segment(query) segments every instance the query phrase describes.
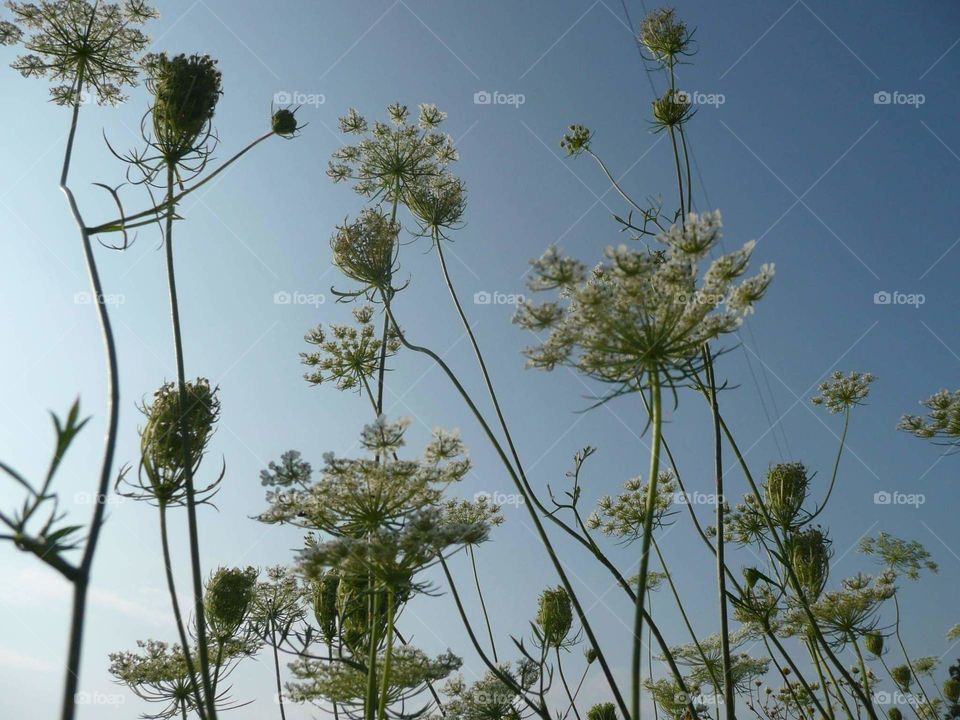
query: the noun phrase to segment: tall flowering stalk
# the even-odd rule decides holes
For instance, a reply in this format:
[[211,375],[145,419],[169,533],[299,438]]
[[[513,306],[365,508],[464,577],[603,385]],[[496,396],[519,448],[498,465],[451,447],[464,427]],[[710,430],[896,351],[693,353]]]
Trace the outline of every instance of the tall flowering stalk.
[[96,500],[80,562],[75,565],[62,558],[61,552],[81,545],[70,537],[79,527],[60,528],[54,533],[52,525],[60,520],[55,506],[40,536],[34,536],[26,527],[33,514],[50,499],[48,492],[61,456],[84,423],[79,421],[79,405],[75,403],[65,426],[56,421],[59,448],[40,492],[4,464],[3,469],[25,487],[30,497],[20,518],[1,518],[12,531],[16,545],[37,555],[59,570],[73,584],[73,602],[61,714],[62,720],[73,720],[75,712],[89,583],[101,529],[113,466],[118,426],[120,397],[116,345],[90,235],[68,180],[84,92],[93,92],[100,104],[115,104],[123,98],[124,88],[136,85],[139,73],[138,58],[150,41],[139,27],[157,15],[154,9],[142,0],[129,0],[122,4],[76,0],[58,0],[35,3],[8,2],[13,21],[0,21],[0,45],[21,43],[27,52],[12,64],[24,77],[52,80],[51,100],[72,110],[59,184],[66,197],[79,233],[91,290],[103,338],[107,365],[107,431],[95,494]]

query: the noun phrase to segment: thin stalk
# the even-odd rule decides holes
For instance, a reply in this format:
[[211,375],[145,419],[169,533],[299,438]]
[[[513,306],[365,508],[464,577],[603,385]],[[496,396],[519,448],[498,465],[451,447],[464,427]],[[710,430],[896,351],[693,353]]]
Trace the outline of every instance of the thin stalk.
[[720,429],[716,379],[710,347],[706,344],[703,351],[710,396],[711,411],[714,429],[716,506],[717,541],[716,546],[716,571],[720,617],[723,684],[725,715],[727,720],[735,720],[735,703],[729,635],[728,602],[727,601],[724,529],[724,495],[721,433]]
[[[818,643],[859,700],[866,708],[872,720],[880,720],[860,687],[855,682],[829,645],[814,617],[804,593],[790,563],[784,563],[788,578],[796,593],[802,608]],[[764,504],[759,489],[739,448],[731,432],[722,417],[718,416],[723,432],[732,449],[757,501],[765,522],[777,546],[781,556],[785,556],[784,544]]]
[[[776,646],[790,666],[793,673],[798,679],[804,689],[813,699],[821,713],[826,716],[826,713],[814,694],[812,689],[792,657],[782,645],[770,627],[765,627],[764,631],[768,639]],[[711,553],[716,557],[717,551],[713,544],[707,536],[694,511],[692,504],[686,503],[687,508],[698,535]],[[662,438],[661,444],[668,459],[681,492],[686,492],[679,469],[666,439]],[[728,581],[739,594],[744,593],[742,587],[734,574],[728,566],[724,565],[724,571]],[[641,396],[647,409],[649,414],[649,406],[645,397]],[[830,717],[834,717],[831,712]]]
[[[74,580],[70,628],[61,716],[61,720],[73,720],[75,714],[88,590],[93,561],[102,528],[116,445],[120,404],[118,369],[115,341],[90,238],[74,195],[68,184],[68,178],[78,123],[80,103],[78,99],[73,108],[71,123],[61,173],[59,187],[66,197],[74,220],[79,229],[86,268],[95,302],[107,360],[107,411],[108,417],[95,506],[93,512],[88,537],[80,564]],[[82,66],[75,87],[79,98],[84,78]]]
[[585,681],[585,679],[589,669],[589,663],[584,669],[581,675],[581,677],[573,694],[571,705],[566,711],[560,720],[566,720],[571,710],[574,709],[574,704],[580,692]]
[[643,609],[646,596],[649,562],[649,553],[652,537],[654,513],[656,505],[656,492],[659,473],[660,455],[660,444],[662,429],[662,405],[659,372],[655,367],[649,371],[651,394],[652,415],[651,420],[652,433],[650,462],[639,573],[636,592],[632,661],[631,702],[631,719],[636,720],[640,719],[641,654],[643,618]]
[[673,581],[672,574],[668,568],[663,555],[659,547],[658,541],[654,538],[652,544],[661,565],[664,571],[667,581],[675,600],[683,621],[701,658],[711,677],[711,680],[717,688],[722,685],[720,679],[716,677],[713,666],[707,659],[686,612],[677,589]]
[[820,659],[830,679],[830,683],[834,690],[835,695],[839,700],[847,716],[848,720],[853,720],[853,714],[851,710],[841,687],[837,681],[829,665],[822,658],[819,647],[814,637],[809,640],[813,653]]
[[[271,642],[274,663],[275,679],[277,691],[277,698],[280,712],[281,720],[285,720],[285,711],[283,697],[283,692],[278,651],[276,646],[276,642]],[[271,637],[273,638],[275,631],[272,618],[271,621]]]
[[402,345],[408,349],[428,356],[437,364],[452,383],[466,403],[497,453],[518,490],[524,498],[526,507],[537,532],[564,587],[570,597],[578,618],[591,645],[597,653],[597,658],[615,700],[625,718],[629,717],[629,712],[614,678],[612,672],[584,610],[549,539],[524,485],[489,425],[469,394],[444,360],[434,352],[428,348],[412,344],[406,337],[393,315],[390,301],[385,292],[380,291],[386,311],[389,315]]
[[575,704],[575,697],[571,692],[564,673],[562,663],[560,652],[560,648],[556,647],[555,649],[558,671],[561,681],[567,697],[570,702],[570,706],[568,710],[572,709],[577,720],[581,720],[580,715]]
[[910,655],[907,651],[900,632],[900,611],[899,602],[896,592],[893,596],[895,607],[895,635],[911,674],[916,680],[919,688],[928,706],[931,706],[931,702],[921,681],[919,676],[916,672],[910,659]]
[[629,204],[642,213],[646,214],[647,210],[638,205],[621,187],[616,179],[612,175],[602,160],[587,147],[586,151],[598,164],[608,179],[612,186],[623,199]]
[[166,503],[160,502],[159,507],[161,544],[167,585],[171,600],[174,617],[179,637],[184,654],[186,668],[190,678],[190,683],[197,709],[198,714],[202,720],[206,717],[203,700],[197,683],[194,663],[177,594],[172,565],[167,524],[167,510]]
[[805,643],[813,661],[824,693],[824,696],[828,711],[830,720],[835,718],[834,708],[830,697],[829,686],[823,672],[822,664],[818,655],[814,650],[811,643],[809,641]]
[[379,593],[371,582],[371,595],[367,602],[370,614],[370,619],[369,623],[370,631],[368,654],[365,717],[369,720],[376,720],[377,714],[377,653],[379,642],[376,629],[379,613]]
[[529,699],[524,691],[509,674],[503,672],[498,665],[490,660],[480,643],[473,629],[465,610],[454,580],[445,559],[441,555],[439,561],[445,575],[459,613],[470,640],[481,659],[491,673],[514,692],[543,720],[552,720],[548,711],[543,707],[534,703]]
[[820,514],[826,506],[835,484],[837,477],[840,460],[844,449],[846,436],[848,432],[850,415],[850,408],[846,407],[844,414],[844,422],[838,452],[836,457],[830,482],[827,493],[818,509],[811,515],[810,520],[812,520]]
[[[432,237],[437,248],[442,273],[450,295],[462,324],[469,338],[486,387],[515,466],[515,470],[510,464],[497,441],[488,429],[487,434],[525,499],[528,511],[535,515],[530,506],[531,502],[541,513],[587,549],[608,569],[623,589],[635,600],[632,589],[620,572],[589,538],[582,536],[544,507],[528,480],[500,404],[478,342],[461,304],[448,270],[439,234],[434,230]],[[676,664],[671,651],[653,620],[641,605],[645,620],[651,627],[674,677],[681,689],[686,693],[686,684]],[[439,356],[425,348],[419,348],[418,351],[428,355],[437,362],[456,386],[483,426],[488,427],[456,378]],[[606,669],[606,664],[599,649],[595,647],[608,681],[612,683],[612,678]],[[541,539],[551,557],[555,557],[548,538],[542,533]],[[697,717],[696,707],[691,703],[687,706],[693,718]],[[414,349],[401,333],[400,340],[406,347]],[[620,705],[621,712],[627,717],[626,705]],[[559,564],[555,562],[558,572],[563,574]],[[579,606],[578,600],[574,597],[575,608]],[[392,313],[387,303],[388,314]],[[572,588],[567,591],[573,596]],[[537,519],[537,527],[542,526]]]
[[852,642],[857,658],[862,680],[862,685],[872,707],[873,705],[872,690],[867,672],[867,667],[862,654],[857,638],[852,633],[848,636]]
[[[212,180],[257,145],[275,134],[272,131],[256,139],[195,185],[176,194],[168,194],[167,200],[154,207],[123,218],[119,218],[90,228],[86,228],[86,232],[90,235],[106,232],[110,232],[137,227],[154,223],[159,215],[165,211],[171,211],[181,200]],[[150,218],[141,223],[130,224],[130,220],[138,220],[142,218]]]
[[[175,274],[172,239],[174,214],[174,206],[170,205],[166,216],[165,241],[167,276],[178,380],[179,431],[183,448],[188,524],[194,597],[194,608],[200,668],[209,720],[216,720],[216,710],[210,672],[203,594],[203,585],[199,553],[199,546],[195,491],[186,414],[188,409],[183,348]],[[175,174],[173,166],[167,165],[167,200],[172,200]]]
[[378,716],[378,720],[385,720],[389,688],[390,674],[392,666],[394,639],[395,604],[393,591],[387,590],[387,603],[388,607],[387,612],[388,619],[387,632],[387,642],[384,659],[382,674]]
[[473,575],[485,622],[492,650],[494,661],[498,662],[497,652],[490,622],[484,599],[478,574],[473,546],[468,546],[468,552],[471,562]]

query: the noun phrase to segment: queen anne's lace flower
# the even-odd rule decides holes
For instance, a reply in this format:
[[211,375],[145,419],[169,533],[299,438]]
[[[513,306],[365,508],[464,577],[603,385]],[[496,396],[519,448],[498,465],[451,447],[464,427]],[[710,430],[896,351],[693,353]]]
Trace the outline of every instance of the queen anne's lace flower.
[[[299,656],[289,667],[296,680],[287,685],[294,702],[305,702],[321,700],[331,701],[351,711],[362,710],[367,691],[367,673],[349,664],[320,662]],[[426,683],[440,681],[461,667],[461,659],[449,652],[432,659],[418,649],[405,645],[393,649],[389,688],[387,692],[388,705],[395,703],[406,697],[413,697],[425,688]],[[384,662],[382,652],[378,663]]]
[[950,392],[943,389],[920,403],[930,411],[926,418],[912,415],[905,415],[899,424],[898,429],[908,432],[920,438],[933,440],[939,444],[954,446],[960,446],[960,391]]
[[665,63],[675,62],[677,56],[689,54],[689,49],[692,38],[692,32],[688,30],[686,24],[677,18],[675,8],[661,8],[653,11],[645,18],[641,26],[638,38],[641,47],[645,48],[655,60]]
[[869,394],[870,385],[876,378],[870,373],[862,373],[854,371],[845,376],[841,371],[834,371],[829,381],[822,383],[819,387],[819,394],[810,401],[815,405],[824,405],[832,413],[838,413],[846,411],[857,405],[862,405]]
[[559,300],[538,305],[526,301],[520,307],[514,321],[535,332],[550,330],[549,338],[527,352],[531,366],[551,370],[559,365],[568,366],[598,380],[619,386],[622,391],[642,386],[645,378],[656,373],[669,382],[680,381],[702,368],[701,354],[704,344],[736,330],[766,290],[773,276],[773,265],[764,265],[756,276],[736,284],[746,270],[754,245],[749,242],[740,250],[712,261],[700,281],[697,267],[719,241],[721,221],[719,213],[690,214],[683,227],[675,227],[657,238],[667,249],[657,253],[620,247],[607,249],[607,261],[595,267],[588,277],[581,263],[564,257],[553,247],[534,263],[530,288],[536,290],[547,288],[559,290]]
[[[598,530],[606,535],[620,538],[626,542],[632,542],[643,538],[645,507],[647,501],[648,487],[640,478],[634,478],[625,483],[625,491],[615,498],[604,496],[599,499],[596,509],[587,517],[587,528]],[[674,503],[676,488],[673,474],[668,471],[662,471],[657,482],[653,524],[654,528],[662,527]]]
[[414,189],[442,176],[445,168],[458,158],[451,137],[437,130],[447,116],[433,105],[425,104],[419,106],[418,124],[409,124],[409,109],[400,103],[388,107],[390,124],[376,122],[372,127],[358,111],[352,108],[339,122],[341,132],[362,137],[358,143],[344,146],[334,153],[328,168],[328,175],[336,182],[352,180],[358,193],[369,198],[401,199]]
[[61,105],[73,105],[81,101],[83,92],[93,92],[100,104],[116,104],[124,100],[123,87],[136,85],[139,68],[136,57],[149,45],[149,39],[137,26],[157,16],[156,11],[142,0],[129,0],[121,4],[83,0],[49,0],[38,3],[7,2],[15,22],[0,22],[0,44],[11,44],[22,41],[28,54],[18,57],[11,66],[26,77],[46,78],[58,84],[50,89],[53,101]]

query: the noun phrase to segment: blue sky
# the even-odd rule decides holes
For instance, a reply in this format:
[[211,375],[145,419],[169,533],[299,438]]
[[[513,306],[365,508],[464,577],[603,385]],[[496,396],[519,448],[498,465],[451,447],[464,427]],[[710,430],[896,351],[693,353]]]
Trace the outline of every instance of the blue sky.
[[[622,238],[610,216],[625,210],[590,159],[566,160],[557,146],[566,125],[581,122],[595,131],[594,149],[635,197],[662,194],[668,207],[675,203],[670,146],[647,122],[652,93],[618,0],[340,1],[164,0],[150,32],[157,50],[209,53],[219,59],[226,89],[216,117],[223,158],[266,130],[272,99],[283,93],[312,99],[297,116],[308,125],[295,141],[270,140],[220,179],[186,201],[176,246],[188,375],[205,375],[220,384],[224,418],[211,450],[228,464],[218,512],[204,510],[201,522],[205,566],[288,563],[300,536],[248,519],[264,507],[258,470],[292,447],[317,464],[325,451],[349,452],[370,411],[361,398],[305,385],[298,357],[308,327],[347,318],[348,309],[331,302],[330,233],[361,201],[325,176],[327,158],[339,143],[335,120],[351,105],[375,119],[390,102],[439,104],[460,150],[459,172],[471,190],[467,222],[451,247],[451,269],[462,295],[522,292],[526,262],[554,242],[589,263]],[[680,73],[680,87],[718,101],[700,107],[689,129],[696,165],[695,206],[723,210],[729,247],[757,237],[756,261],[777,263],[777,280],[718,371],[736,387],[720,399],[756,473],[782,459],[799,460],[828,478],[840,421],[809,405],[812,390],[833,368],[872,371],[878,376],[868,406],[856,411],[837,489],[825,514],[837,551],[836,577],[869,568],[850,548],[864,535],[884,530],[925,543],[941,564],[941,574],[903,593],[910,624],[906,641],[919,654],[958,656],[945,642],[960,563],[956,510],[958,460],[894,430],[898,418],[939,387],[955,388],[960,356],[955,285],[960,239],[953,213],[960,174],[959,7],[953,3],[683,0],[676,9],[697,31],[699,53]],[[1,71],[4,173],[0,183],[1,336],[0,459],[35,477],[46,464],[53,440],[47,410],[64,412],[78,394],[91,421],[72,451],[57,486],[72,514],[85,519],[104,425],[104,368],[75,229],[56,185],[69,113],[46,102],[46,86]],[[520,352],[531,340],[510,322],[511,306],[467,303],[534,485],[560,487],[574,452],[587,444],[600,449],[584,471],[588,503],[646,468],[643,406],[633,398],[581,415],[591,388],[567,371],[544,374],[524,369]],[[125,704],[83,707],[84,720],[128,716],[146,709],[109,681],[106,654],[146,637],[173,640],[153,509],[130,502],[113,503],[96,566],[82,687],[94,697],[125,698]],[[0,708],[7,717],[51,717],[57,707],[69,606],[67,589],[55,574],[6,545],[0,555],[8,582],[0,590]],[[123,394],[118,459],[136,462],[138,403],[175,373],[158,237],[146,230],[126,253],[97,250],[107,293],[113,295]],[[414,417],[410,446],[415,449],[433,426],[461,427],[477,467],[458,492],[512,492],[509,482],[448,383],[420,357],[401,355],[389,377],[388,414]],[[506,507],[507,522],[478,556],[498,634],[524,633],[540,589],[556,582],[522,509]],[[479,395],[482,388],[433,256],[423,244],[407,247],[401,264],[413,281],[396,308],[412,339],[438,349]],[[72,178],[88,220],[113,216],[109,202],[92,182],[120,183],[123,169],[104,148],[102,132],[118,147],[132,146],[147,97],[140,87],[120,109],[83,108]],[[663,547],[701,633],[714,627],[710,560],[684,517],[664,535]],[[708,416],[702,400],[685,393],[665,432],[690,486],[709,493],[712,461]],[[446,594],[414,603],[402,624],[425,649],[462,652],[468,679],[481,671]],[[631,611],[587,559],[560,540],[566,563],[605,638],[616,639]],[[258,661],[236,674],[237,698],[270,697],[270,667]],[[670,638],[684,640],[675,610],[665,594],[653,600]],[[875,504],[875,492],[922,493],[919,507]],[[923,295],[922,305],[876,304],[881,292]],[[522,96],[522,104],[476,104],[476,93]],[[325,296],[325,303],[276,303],[276,293]],[[615,547],[610,552],[632,573],[637,551]],[[592,698],[604,699],[599,673],[585,685]],[[9,483],[0,489],[4,508],[18,499]],[[729,491],[742,494],[744,479],[731,470]],[[262,704],[235,712],[237,718],[261,717]],[[641,3],[626,0],[634,23],[645,13]],[[626,647],[614,663],[626,674]],[[130,207],[145,200],[126,188]]]

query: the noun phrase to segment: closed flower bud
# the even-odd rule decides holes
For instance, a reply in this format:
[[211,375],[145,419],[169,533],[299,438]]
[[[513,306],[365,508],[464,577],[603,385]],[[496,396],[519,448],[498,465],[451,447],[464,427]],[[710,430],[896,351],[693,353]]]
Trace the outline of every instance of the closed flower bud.
[[602,703],[594,706],[587,712],[587,720],[617,720],[617,716],[615,706],[611,703]]
[[802,463],[783,463],[774,466],[768,473],[764,487],[764,499],[769,510],[774,519],[783,527],[791,527],[798,515],[807,496],[809,481],[806,469]]
[[244,570],[236,568],[222,568],[216,571],[207,583],[204,598],[204,607],[209,625],[217,637],[228,638],[239,628],[245,619],[254,594],[258,571],[249,567]]
[[884,638],[880,633],[872,632],[866,635],[864,639],[866,647],[870,653],[878,657],[882,654],[884,645]]
[[952,703],[957,703],[960,698],[960,680],[951,678],[946,681],[943,686],[943,695]]
[[314,614],[321,636],[327,643],[335,642],[337,626],[337,600],[340,577],[334,573],[326,572],[313,584],[312,603]]
[[893,667],[890,672],[891,676],[898,687],[903,692],[908,692],[912,681],[912,674],[908,666],[904,665]]
[[537,616],[537,623],[544,636],[544,643],[550,647],[559,647],[567,637],[572,624],[571,600],[565,589],[558,587],[554,589],[548,589],[542,592],[539,599],[539,608]]
[[894,707],[888,710],[888,716],[889,720],[903,720],[903,716],[901,711],[898,708]]
[[591,646],[585,650],[584,654],[588,665],[596,661],[597,657],[597,653],[595,649]]
[[287,109],[281,109],[274,112],[272,116],[271,127],[272,131],[281,137],[290,138],[297,134],[301,126],[298,126],[294,111]]

